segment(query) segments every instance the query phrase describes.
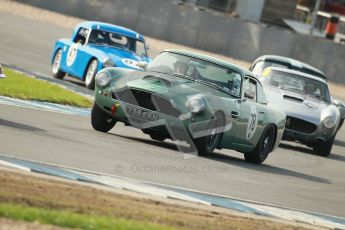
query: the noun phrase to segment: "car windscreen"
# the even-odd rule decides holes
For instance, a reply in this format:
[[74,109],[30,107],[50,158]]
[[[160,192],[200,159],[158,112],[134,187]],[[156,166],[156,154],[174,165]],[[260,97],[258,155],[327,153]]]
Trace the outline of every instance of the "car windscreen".
[[326,83],[311,78],[305,77],[301,75],[274,70],[268,68],[263,71],[260,77],[260,81],[264,84],[266,84],[280,88],[288,91],[295,92],[308,95],[324,101],[330,103],[331,100],[328,87]]
[[265,61],[260,61],[256,63],[252,70],[252,71],[254,75],[259,76],[263,70],[267,68],[268,67],[278,67],[290,69],[298,71],[315,76],[319,77],[323,79],[326,79],[326,76],[320,72],[314,70],[314,69],[306,67],[307,66],[300,67],[296,66],[292,66],[292,65],[286,62],[277,61],[269,60],[263,60]]
[[138,55],[143,57],[147,57],[147,52],[146,48],[145,43],[139,40],[129,37],[106,31],[104,31],[95,29],[91,31],[88,42],[89,44],[98,45],[110,46],[118,48],[125,49],[135,52]]
[[151,71],[161,72],[168,74],[173,74],[177,76],[188,78],[210,86],[217,88],[230,94],[236,97],[240,97],[241,86],[242,78],[240,74],[234,70],[203,60],[179,54],[168,52],[164,52],[158,56],[148,65],[147,69]]
[[279,62],[275,62],[266,60],[264,61],[260,61],[256,63],[252,70],[252,72],[255,76],[259,76],[262,72],[262,71],[268,67],[274,67],[289,68],[289,65],[287,63]]
[[295,69],[304,73],[305,73],[318,77],[322,78],[323,79],[327,79],[325,75],[319,72],[317,72],[311,69],[305,68],[301,68],[303,69]]

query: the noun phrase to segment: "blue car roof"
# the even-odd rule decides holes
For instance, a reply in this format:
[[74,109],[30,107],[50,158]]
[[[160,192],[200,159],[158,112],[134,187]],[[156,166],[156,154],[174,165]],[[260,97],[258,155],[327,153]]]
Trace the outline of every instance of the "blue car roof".
[[82,27],[90,29],[95,29],[102,30],[110,32],[119,34],[125,36],[133,38],[144,42],[145,41],[144,36],[143,36],[135,31],[132,30],[127,28],[111,24],[107,23],[100,22],[94,21],[86,21],[79,24],[75,27],[75,30],[73,36],[76,34],[80,27]]

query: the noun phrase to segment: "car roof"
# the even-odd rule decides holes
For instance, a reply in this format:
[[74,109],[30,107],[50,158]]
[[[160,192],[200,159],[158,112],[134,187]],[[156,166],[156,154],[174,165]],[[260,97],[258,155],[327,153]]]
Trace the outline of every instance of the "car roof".
[[238,72],[243,75],[248,75],[254,77],[253,73],[248,70],[244,68],[226,61],[207,55],[201,54],[196,52],[184,50],[174,49],[168,49],[163,51],[164,52],[169,52],[178,54],[195,58],[203,60],[209,62],[228,68],[232,69]]
[[95,21],[86,21],[79,24],[75,27],[75,32],[76,34],[80,27],[82,27],[90,29],[95,29],[102,30],[110,32],[119,34],[125,36],[133,38],[141,41],[145,41],[144,36],[143,36],[137,32],[127,28],[120,26],[115,25],[108,23],[101,22]]
[[268,67],[265,69],[269,69],[281,72],[292,74],[304,77],[321,82],[325,84],[327,84],[327,82],[323,79],[319,77],[317,77],[313,75],[305,73],[298,71],[285,68],[279,67],[274,67],[270,66],[272,67]]
[[324,73],[320,70],[306,63],[295,59],[282,56],[274,55],[263,55],[256,59],[253,63],[255,63],[259,61],[271,61],[276,62],[285,63],[297,68],[304,69],[308,70],[315,73],[319,77],[323,77],[321,78],[327,79]]

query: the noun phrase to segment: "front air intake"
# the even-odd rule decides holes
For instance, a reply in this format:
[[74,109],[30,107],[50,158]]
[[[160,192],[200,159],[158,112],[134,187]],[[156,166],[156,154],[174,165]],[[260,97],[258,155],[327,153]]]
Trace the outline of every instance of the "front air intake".
[[112,93],[112,98],[129,104],[136,105],[140,107],[172,116],[177,117],[181,115],[181,112],[172,105],[169,99],[166,98],[156,94],[153,94],[149,92],[137,89],[131,88],[126,88]]

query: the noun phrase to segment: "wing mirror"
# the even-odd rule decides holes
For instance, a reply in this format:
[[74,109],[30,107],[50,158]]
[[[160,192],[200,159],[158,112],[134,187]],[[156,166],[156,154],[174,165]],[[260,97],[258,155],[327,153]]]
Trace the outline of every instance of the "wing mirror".
[[246,91],[244,95],[245,98],[250,99],[255,99],[255,93],[251,91]]

